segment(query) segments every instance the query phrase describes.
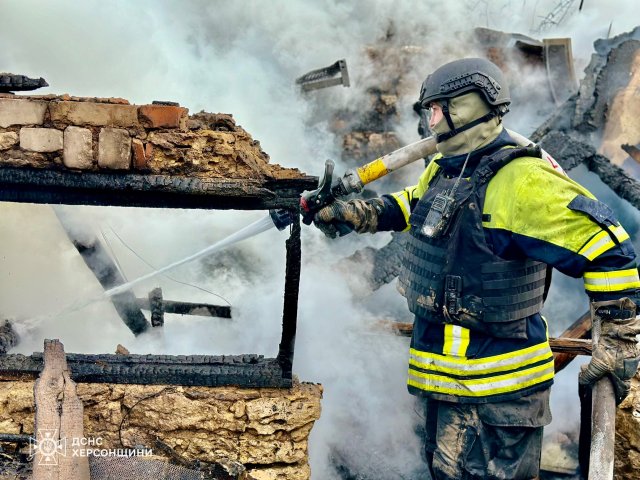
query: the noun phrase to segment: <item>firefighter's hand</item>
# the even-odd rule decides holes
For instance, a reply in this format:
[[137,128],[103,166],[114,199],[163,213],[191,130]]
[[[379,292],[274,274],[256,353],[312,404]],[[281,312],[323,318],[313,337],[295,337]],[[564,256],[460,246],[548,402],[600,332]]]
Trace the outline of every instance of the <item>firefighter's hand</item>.
[[381,199],[377,198],[369,200],[355,199],[347,201],[336,200],[336,201],[318,211],[314,217],[314,224],[326,235],[331,238],[335,238],[338,231],[335,224],[342,223],[346,223],[359,233],[375,233],[377,230],[378,220],[378,216],[382,211],[384,203]]
[[611,380],[615,389],[616,399],[618,405],[628,395],[630,387],[630,380],[636,373],[640,360],[640,350],[636,337],[640,332],[640,317],[635,316],[635,304],[630,300],[626,298],[620,300],[617,306],[610,305],[611,302],[600,302],[610,304],[595,309],[594,315],[600,316],[602,320],[601,335],[600,339],[592,354],[591,362],[582,368],[579,377],[579,384],[592,385],[607,374]]

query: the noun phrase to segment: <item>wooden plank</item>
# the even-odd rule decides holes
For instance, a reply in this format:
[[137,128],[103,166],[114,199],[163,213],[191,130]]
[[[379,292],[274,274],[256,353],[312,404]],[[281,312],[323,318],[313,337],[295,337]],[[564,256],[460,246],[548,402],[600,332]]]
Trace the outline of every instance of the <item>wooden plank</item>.
[[[589,312],[586,312],[564,331],[560,335],[561,338],[586,339],[590,338],[591,332],[591,317]],[[565,368],[579,353],[573,353],[570,351],[556,349],[558,350],[554,350],[554,364],[556,373]]]

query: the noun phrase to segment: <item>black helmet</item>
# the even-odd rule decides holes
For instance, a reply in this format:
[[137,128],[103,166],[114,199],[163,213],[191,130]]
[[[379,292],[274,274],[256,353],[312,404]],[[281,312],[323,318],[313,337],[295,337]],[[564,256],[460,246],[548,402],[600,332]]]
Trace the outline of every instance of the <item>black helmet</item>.
[[509,89],[503,73],[498,66],[488,60],[480,58],[467,58],[448,63],[440,67],[427,77],[422,86],[419,101],[423,108],[427,108],[430,103],[437,100],[453,98],[471,91],[477,91],[481,93],[488,104],[494,107],[506,106],[510,104]]

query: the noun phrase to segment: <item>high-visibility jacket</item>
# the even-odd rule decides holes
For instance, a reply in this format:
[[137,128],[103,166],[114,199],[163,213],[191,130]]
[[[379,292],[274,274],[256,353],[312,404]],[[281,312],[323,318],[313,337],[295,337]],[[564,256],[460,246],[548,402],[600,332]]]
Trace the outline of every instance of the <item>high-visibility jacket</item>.
[[[504,260],[547,264],[570,276],[584,278],[585,290],[594,301],[627,296],[637,298],[640,285],[635,254],[628,235],[607,206],[597,201],[591,193],[565,175],[557,166],[539,158],[526,156],[513,160],[499,170],[489,181],[480,206],[479,225],[492,254]],[[410,351],[408,387],[411,392],[450,401],[469,402],[501,401],[519,397],[549,387],[553,380],[553,357],[549,346],[546,322],[538,312],[525,317],[525,334],[505,339],[486,329],[476,327],[449,315],[435,311],[430,314],[417,311]],[[454,178],[459,174],[466,155],[446,158],[435,158],[427,167],[416,185],[384,197],[385,207],[379,221],[379,229],[409,230],[417,227],[414,214],[421,198],[439,176]],[[484,155],[489,155],[501,149],[516,146],[504,131],[497,139],[486,147],[471,154],[463,178],[470,178]],[[488,267],[473,264],[479,257],[468,242],[463,242],[455,249],[458,262],[470,261],[468,269]],[[460,298],[465,296],[463,283]],[[431,207],[423,203],[422,210]]]

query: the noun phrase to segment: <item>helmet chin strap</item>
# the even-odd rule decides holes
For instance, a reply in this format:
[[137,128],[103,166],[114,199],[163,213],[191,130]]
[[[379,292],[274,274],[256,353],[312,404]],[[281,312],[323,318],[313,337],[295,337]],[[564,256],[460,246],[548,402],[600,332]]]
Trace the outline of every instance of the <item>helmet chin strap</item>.
[[508,108],[494,108],[488,113],[479,118],[457,128],[455,128],[449,109],[449,101],[445,99],[442,103],[442,112],[450,131],[442,134],[436,134],[436,139],[437,143],[443,142],[455,136],[456,135],[484,122],[486,122],[497,116],[503,117],[508,112]]

